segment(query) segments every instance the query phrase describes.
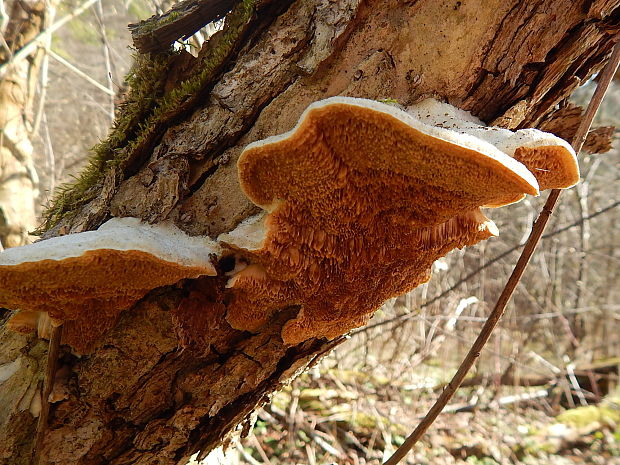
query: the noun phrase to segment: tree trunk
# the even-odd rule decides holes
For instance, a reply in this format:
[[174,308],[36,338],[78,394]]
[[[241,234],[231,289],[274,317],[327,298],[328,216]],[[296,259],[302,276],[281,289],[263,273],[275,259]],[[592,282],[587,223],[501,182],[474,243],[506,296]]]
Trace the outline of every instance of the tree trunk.
[[[334,95],[396,100],[406,106],[428,95],[443,98],[489,122],[511,128],[535,126],[548,119],[573,90],[600,69],[606,61],[620,23],[620,0],[576,1],[571,0],[505,1],[301,0],[244,2],[226,17],[228,26],[205,44],[197,59],[186,54],[164,54],[138,57],[128,101],[110,139],[95,149],[96,156],[88,176],[82,177],[75,188],[60,193],[46,220],[44,237],[94,229],[111,216],[135,216],[154,223],[170,218],[187,233],[214,237],[235,227],[239,222],[257,210],[238,188],[235,162],[244,146],[253,141],[290,130],[309,103]],[[209,328],[217,338],[216,349],[207,355],[180,349],[172,318],[183,298],[194,291],[220,304],[225,277],[193,280],[151,292],[119,321],[88,355],[80,357],[63,348],[42,457],[42,464],[182,464],[198,449],[205,453],[223,443],[239,425],[249,426],[252,411],[269,400],[269,395],[340,342],[313,339],[294,346],[284,346],[279,334],[283,324],[296,314],[294,308],[278,313],[258,335],[231,330],[221,309],[209,315]],[[23,464],[29,462],[40,397],[40,385],[45,359],[47,342],[1,330],[0,343],[0,456],[3,464]]]

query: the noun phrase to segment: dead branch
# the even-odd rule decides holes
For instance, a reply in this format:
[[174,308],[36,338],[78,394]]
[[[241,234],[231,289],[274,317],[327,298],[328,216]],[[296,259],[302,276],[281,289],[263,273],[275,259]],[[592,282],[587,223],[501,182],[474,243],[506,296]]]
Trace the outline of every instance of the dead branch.
[[207,24],[222,18],[230,11],[236,2],[235,0],[186,0],[180,2],[164,14],[154,16],[138,23],[129,25],[134,45],[141,53],[158,52],[166,50],[175,41],[181,38],[188,38]]

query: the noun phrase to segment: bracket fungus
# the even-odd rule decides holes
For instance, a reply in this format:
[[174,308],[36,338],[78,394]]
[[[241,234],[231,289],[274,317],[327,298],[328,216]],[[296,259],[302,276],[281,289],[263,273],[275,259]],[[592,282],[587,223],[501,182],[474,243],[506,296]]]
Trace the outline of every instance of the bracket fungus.
[[394,106],[358,98],[334,97],[309,105],[292,131],[247,145],[238,161],[239,182],[247,197],[266,211],[240,224],[236,229],[217,238],[250,264],[232,276],[228,283],[232,297],[227,310],[227,319],[235,329],[257,331],[277,310],[297,305],[297,317],[287,322],[282,331],[284,343],[293,344],[312,338],[333,338],[363,325],[384,301],[412,289],[428,280],[432,263],[452,249],[466,247],[498,234],[496,226],[481,212],[480,207],[505,205],[520,200],[525,194],[538,195],[540,187],[566,188],[577,182],[579,174],[574,150],[563,140],[537,130],[512,131],[487,127],[468,113],[431,99],[404,111]]
[[491,144],[501,151],[511,156],[526,166],[536,179],[540,190],[571,187],[579,181],[579,170],[574,150],[566,141],[552,134],[535,129],[523,129],[515,132],[497,127],[486,127],[482,121],[465,111],[433,99],[427,99],[407,109],[408,114],[429,125],[467,135],[472,136]]
[[53,325],[64,323],[63,341],[82,353],[102,334],[113,326],[121,311],[129,308],[151,290],[161,286],[174,284],[182,279],[217,274],[212,262],[213,254],[219,254],[220,248],[215,242],[203,237],[190,237],[171,224],[148,225],[135,218],[112,218],[97,230],[53,238],[26,246],[8,249],[0,253],[0,306],[19,310],[6,325],[10,328],[19,331],[35,331],[43,318],[50,318]]

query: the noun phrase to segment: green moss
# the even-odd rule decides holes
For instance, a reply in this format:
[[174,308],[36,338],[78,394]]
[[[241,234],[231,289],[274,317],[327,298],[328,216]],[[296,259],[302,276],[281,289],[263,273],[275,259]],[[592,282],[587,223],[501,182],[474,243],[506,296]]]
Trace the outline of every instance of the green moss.
[[137,31],[139,35],[143,35],[147,34],[155,29],[165,25],[174,21],[181,16],[182,12],[176,11],[172,11],[167,14],[161,17],[153,16],[147,19],[140,21],[137,27]]
[[399,104],[399,103],[396,99],[390,98],[385,98],[387,99],[382,99],[378,100],[379,102],[387,104]]
[[173,53],[160,54],[153,57],[149,55],[137,55],[132,69],[126,79],[130,87],[130,94],[122,106],[107,138],[90,150],[92,154],[87,166],[75,181],[60,187],[45,212],[43,224],[36,233],[41,234],[55,225],[66,216],[74,213],[83,205],[90,201],[98,195],[101,181],[113,166],[117,168],[118,181],[122,180],[124,170],[129,160],[148,149],[159,134],[176,118],[191,108],[204,90],[212,81],[235,48],[254,13],[255,0],[242,0],[226,18],[226,23],[222,32],[216,35],[206,44],[207,50],[202,56],[200,64],[195,66],[196,72],[165,95],[164,88],[167,72],[174,57]]
[[[59,187],[51,204],[44,214],[44,222],[40,229],[37,233],[43,232],[53,226],[68,213],[76,210],[80,206],[93,199],[97,194],[97,187],[100,180],[112,165],[121,165],[126,153],[126,147],[133,137],[137,135],[140,130],[140,122],[150,114],[157,103],[157,97],[163,92],[163,82],[171,55],[158,55],[152,58],[145,55],[137,55],[133,66],[126,79],[131,88],[131,92],[122,106],[107,138],[91,149],[91,156],[86,167],[74,182]],[[153,76],[160,78],[153,81]]]
[[608,405],[603,404],[595,406],[594,405],[579,407],[566,411],[556,417],[559,422],[581,428],[587,427],[596,423],[603,424],[618,424],[620,421],[620,411]]

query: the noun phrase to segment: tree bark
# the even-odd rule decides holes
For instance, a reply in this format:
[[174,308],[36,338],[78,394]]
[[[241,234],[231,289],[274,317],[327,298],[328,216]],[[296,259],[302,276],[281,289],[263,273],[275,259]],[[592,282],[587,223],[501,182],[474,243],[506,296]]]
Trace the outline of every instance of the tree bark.
[[[257,210],[238,187],[235,161],[247,143],[290,130],[309,103],[334,95],[396,100],[407,106],[426,96],[440,97],[489,121],[510,128],[535,126],[552,117],[557,105],[564,103],[574,88],[588,79],[604,65],[620,25],[620,1],[610,0],[576,2],[571,0],[501,1],[294,0],[282,2],[259,1],[220,62],[207,59],[223,47],[212,47],[224,33],[214,36],[197,59],[183,54],[166,57],[157,77],[160,95],[170,95],[199,68],[213,65],[193,93],[161,111],[150,109],[134,114],[148,129],[127,131],[119,149],[126,155],[121,164],[100,163],[102,174],[67,211],[57,210],[43,237],[94,229],[111,216],[135,216],[154,223],[170,219],[189,234],[217,237]],[[187,281],[151,292],[131,310],[123,312],[118,323],[89,354],[79,357],[63,348],[43,452],[44,464],[182,464],[198,449],[204,453],[225,442],[239,425],[249,427],[253,410],[269,400],[269,395],[341,341],[310,340],[295,346],[284,346],[279,330],[296,312],[294,308],[279,312],[258,335],[232,330],[225,321],[221,291],[225,282],[224,276]],[[0,330],[0,452],[0,463],[23,464],[29,461],[40,396],[40,381],[45,362],[46,342]],[[206,354],[180,348],[173,320],[182,300],[193,292],[201,297],[210,311],[207,329],[213,350]]]

